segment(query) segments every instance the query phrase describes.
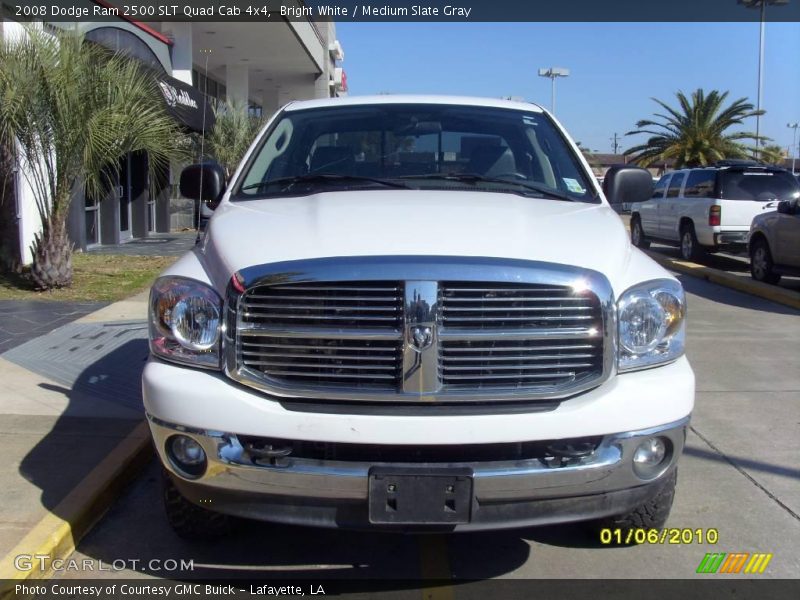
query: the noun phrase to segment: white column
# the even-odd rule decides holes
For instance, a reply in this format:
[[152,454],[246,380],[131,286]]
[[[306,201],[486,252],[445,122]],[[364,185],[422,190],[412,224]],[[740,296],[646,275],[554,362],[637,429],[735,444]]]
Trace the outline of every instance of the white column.
[[192,80],[193,56],[192,33],[192,24],[188,22],[169,22],[165,34],[173,40],[172,55],[172,76],[190,85],[194,84]]
[[226,69],[226,77],[227,99],[232,102],[243,104],[249,104],[249,66],[245,65],[228,65]]

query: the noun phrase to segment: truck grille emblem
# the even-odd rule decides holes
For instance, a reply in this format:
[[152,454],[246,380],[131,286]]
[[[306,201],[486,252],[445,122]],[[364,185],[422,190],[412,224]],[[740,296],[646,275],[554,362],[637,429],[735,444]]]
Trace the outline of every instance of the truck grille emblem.
[[420,353],[432,345],[433,335],[432,328],[427,326],[414,326],[409,329],[409,341],[412,348]]

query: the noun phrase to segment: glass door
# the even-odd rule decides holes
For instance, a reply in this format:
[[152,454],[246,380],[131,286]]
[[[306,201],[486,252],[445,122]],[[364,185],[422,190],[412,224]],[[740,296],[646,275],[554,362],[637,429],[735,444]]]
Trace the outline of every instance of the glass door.
[[86,245],[89,246],[95,245],[100,243],[99,204],[96,198],[88,197],[85,198],[85,223]]
[[126,155],[121,161],[120,177],[118,189],[119,207],[119,232],[120,242],[124,242],[132,239],[132,228],[131,224],[132,220],[131,201],[131,159],[130,155]]

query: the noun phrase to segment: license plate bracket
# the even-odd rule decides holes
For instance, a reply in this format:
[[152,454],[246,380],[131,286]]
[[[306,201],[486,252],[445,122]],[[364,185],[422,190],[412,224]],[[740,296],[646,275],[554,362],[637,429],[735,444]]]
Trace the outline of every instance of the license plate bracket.
[[473,474],[470,468],[440,469],[414,468],[373,467],[369,471],[369,522],[375,524],[422,525],[450,525],[470,522],[473,494]]

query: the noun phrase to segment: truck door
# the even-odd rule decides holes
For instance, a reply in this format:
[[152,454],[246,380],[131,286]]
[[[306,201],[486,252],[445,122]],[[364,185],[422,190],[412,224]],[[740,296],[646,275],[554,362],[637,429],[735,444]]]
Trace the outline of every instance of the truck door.
[[664,202],[664,196],[670,177],[673,174],[669,173],[662,176],[656,184],[651,199],[640,204],[639,209],[639,214],[644,232],[647,236],[658,237],[658,212],[660,204]]
[[670,240],[678,240],[678,220],[679,208],[683,200],[681,193],[681,188],[686,176],[686,171],[678,171],[673,174],[668,186],[665,200],[660,204],[658,214],[658,236]]

